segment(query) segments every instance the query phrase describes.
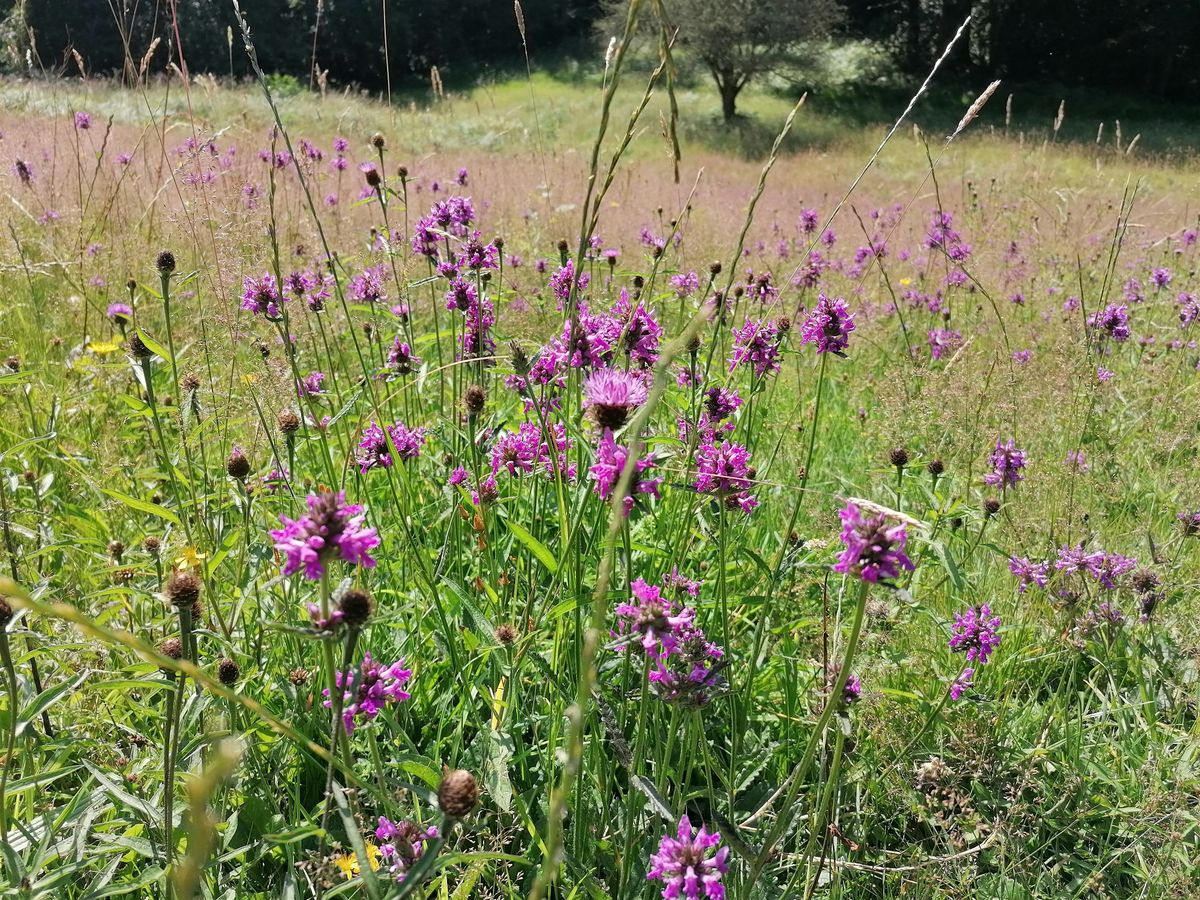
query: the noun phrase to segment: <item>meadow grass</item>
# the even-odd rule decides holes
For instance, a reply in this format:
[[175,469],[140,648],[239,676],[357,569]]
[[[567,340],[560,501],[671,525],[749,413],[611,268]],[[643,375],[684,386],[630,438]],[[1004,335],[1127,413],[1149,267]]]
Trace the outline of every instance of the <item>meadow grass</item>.
[[[0,641],[5,691],[2,848],[11,896],[649,897],[662,895],[671,864],[707,861],[707,897],[1191,897],[1200,888],[1197,747],[1198,442],[1196,166],[1041,130],[997,127],[995,108],[947,147],[948,127],[900,130],[835,217],[830,218],[885,130],[806,103],[768,175],[762,165],[793,102],[766,90],[746,95],[747,120],[728,133],[714,124],[715,94],[699,83],[677,91],[683,156],[678,184],[663,127],[671,108],[662,86],[630,125],[650,72],[625,71],[596,169],[589,163],[606,76],[505,81],[392,108],[352,94],[275,94],[283,132],[257,87],[171,81],[125,91],[102,81],[0,82],[6,209],[0,387],[0,515],[11,617]],[[582,236],[586,185],[630,136]],[[672,847],[683,815],[714,847]]]

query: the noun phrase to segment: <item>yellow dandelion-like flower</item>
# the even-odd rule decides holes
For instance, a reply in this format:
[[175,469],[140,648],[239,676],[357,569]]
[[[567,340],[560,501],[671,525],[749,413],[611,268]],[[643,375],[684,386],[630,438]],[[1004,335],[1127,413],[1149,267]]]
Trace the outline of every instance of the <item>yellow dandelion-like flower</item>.
[[199,552],[196,547],[189,545],[180,550],[180,554],[175,561],[175,567],[178,569],[192,569],[197,570],[201,569],[203,560],[208,556]]
[[107,342],[92,342],[88,344],[88,350],[99,355],[106,355],[117,351],[121,345],[116,342],[109,341]]
[[[361,870],[356,854],[351,852],[336,854],[332,857],[332,861],[346,879],[349,880],[359,875]],[[372,871],[379,871],[382,859],[382,854],[380,850],[374,843],[366,842],[365,847]]]
[[349,880],[359,874],[359,865],[356,856],[352,853],[342,853],[333,855],[332,861],[340,871],[345,879]]

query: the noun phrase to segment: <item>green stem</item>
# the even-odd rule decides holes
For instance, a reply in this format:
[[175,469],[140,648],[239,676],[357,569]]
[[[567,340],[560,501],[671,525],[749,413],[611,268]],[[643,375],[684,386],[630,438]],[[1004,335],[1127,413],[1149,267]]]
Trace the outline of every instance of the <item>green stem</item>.
[[18,684],[10,650],[9,637],[6,629],[0,629],[0,658],[4,667],[9,698],[8,723],[5,760],[0,778],[0,840],[7,842],[7,787],[14,758],[17,723],[19,707]]
[[751,867],[749,882],[754,884],[778,842],[788,829],[794,816],[794,804],[816,755],[825,731],[842,697],[846,682],[849,676],[860,638],[869,586],[869,582],[862,580],[859,585],[850,633],[837,678],[832,686],[823,711],[806,747],[804,754],[789,777],[791,784],[780,807],[780,816]]

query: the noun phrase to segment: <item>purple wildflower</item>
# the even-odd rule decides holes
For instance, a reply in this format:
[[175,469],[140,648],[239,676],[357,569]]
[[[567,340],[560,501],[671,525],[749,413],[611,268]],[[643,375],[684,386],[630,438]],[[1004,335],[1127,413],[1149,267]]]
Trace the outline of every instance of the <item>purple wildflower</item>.
[[277,282],[272,274],[266,273],[257,278],[251,277],[244,278],[241,308],[256,314],[260,314],[272,319],[279,318],[282,314],[281,304],[287,300],[279,294]]
[[619,369],[601,368],[589,375],[584,383],[584,405],[591,410],[600,428],[616,430],[624,426],[631,411],[645,403],[647,398],[647,389],[643,380],[628,372]]
[[844,355],[844,351],[848,345],[848,336],[855,328],[855,323],[844,299],[839,298],[830,300],[824,293],[818,295],[818,302],[801,328],[801,343],[815,343],[819,353],[831,352],[837,355]]
[[324,393],[322,385],[325,378],[325,373],[319,371],[315,371],[301,378],[298,383],[298,394],[302,397],[319,395]]
[[1088,318],[1088,326],[1103,331],[1116,342],[1123,342],[1130,337],[1130,331],[1128,313],[1128,307],[1123,304],[1110,304],[1102,311],[1094,314]]
[[952,635],[948,645],[951,650],[964,653],[967,661],[979,665],[986,664],[992,653],[1001,642],[998,631],[1002,623],[1000,617],[993,614],[989,605],[985,603],[977,607],[971,607],[964,613],[956,614],[952,629]]
[[1036,586],[1044,589],[1049,579],[1049,567],[1047,563],[1034,563],[1026,558],[1013,556],[1009,561],[1009,571],[1019,580],[1018,592],[1023,593],[1031,586]]
[[[596,452],[595,462],[589,471],[595,483],[596,492],[606,503],[611,498],[629,457],[627,448],[616,443],[611,430],[606,427]],[[640,494],[646,494],[659,499],[662,479],[642,477],[642,473],[654,465],[653,457],[646,456],[636,462],[628,494],[623,499],[623,510],[625,517],[629,516]]]
[[934,329],[928,331],[928,340],[932,359],[939,360],[945,355],[956,350],[962,344],[962,336],[960,331],[945,329]]
[[380,816],[374,833],[379,844],[380,858],[380,869],[390,874],[397,883],[403,883],[409,870],[423,854],[428,842],[441,836],[439,830],[435,825],[424,829],[409,820],[404,820],[394,823],[385,817]]
[[133,309],[129,304],[120,302],[114,302],[108,306],[106,313],[109,319],[115,324],[123,327],[131,321],[133,314]]
[[704,392],[704,398],[705,410],[711,422],[720,422],[732,415],[740,406],[743,402],[741,397],[735,390],[717,387],[711,387]]
[[949,692],[951,699],[956,701],[960,699],[967,689],[973,685],[973,677],[976,670],[971,667],[966,667],[959,675],[951,685]]
[[376,530],[366,525],[363,506],[346,503],[344,492],[324,492],[307,496],[308,514],[296,521],[281,515],[280,520],[284,527],[271,531],[276,551],[286,556],[283,571],[284,576],[302,572],[308,580],[320,580],[329,562],[340,559],[351,565],[360,565],[370,569],[376,564],[368,552],[380,543]]
[[746,447],[726,440],[717,445],[713,439],[707,438],[698,447],[696,457],[697,474],[693,487],[700,493],[713,494],[723,501],[728,508],[739,508],[745,513],[750,513],[759,503],[751,492],[757,472],[750,464],[750,454]]
[[774,321],[748,320],[741,327],[733,330],[733,341],[732,350],[729,360],[729,371],[733,372],[739,365],[750,365],[756,378],[778,371],[780,367],[780,330]]
[[669,280],[669,284],[675,291],[678,297],[684,298],[690,295],[699,289],[699,277],[695,271],[688,271],[690,272],[673,275]]
[[1105,589],[1112,590],[1117,588],[1122,577],[1137,568],[1137,560],[1115,553],[1111,553],[1101,550],[1089,553],[1081,545],[1059,548],[1055,569],[1068,575],[1073,574],[1086,575],[1094,579]]
[[843,526],[840,537],[845,546],[833,568],[835,572],[855,575],[868,582],[877,583],[882,580],[898,577],[902,569],[912,571],[915,567],[905,552],[907,534],[903,522],[890,521],[883,512],[865,519],[857,505],[851,501],[839,513]]
[[1026,466],[1026,455],[1024,451],[1016,448],[1014,440],[1010,439],[1004,444],[998,438],[995,447],[989,457],[989,463],[993,467],[993,471],[984,476],[984,482],[989,485],[1007,488],[1014,486],[1024,478],[1021,472]]
[[[404,685],[412,676],[412,669],[404,669],[404,660],[400,659],[388,666],[381,666],[367,651],[357,671],[335,672],[335,685],[343,690],[343,701],[345,705],[342,711],[343,724],[347,734],[353,733],[357,724],[372,721],[386,705],[409,699],[410,694],[404,690]],[[324,705],[328,708],[333,707],[329,689],[322,692],[326,698]]]
[[91,116],[88,112],[80,110],[74,114],[74,123],[76,128],[80,130],[85,130],[90,129],[92,122]]
[[632,600],[617,605],[614,611],[618,619],[617,635],[623,638],[625,647],[629,648],[639,644],[644,653],[655,658],[663,658],[675,651],[679,647],[678,635],[684,627],[692,625],[696,611],[687,606],[679,610],[669,598],[664,598],[660,588],[639,578],[630,585]]
[[364,473],[373,468],[388,468],[394,463],[388,439],[402,462],[418,458],[426,438],[425,428],[410,428],[402,422],[388,427],[386,437],[382,428],[373,421],[363,432],[363,436],[355,452],[356,460],[360,466],[360,473]]
[[728,847],[723,847],[713,852],[721,840],[719,832],[708,833],[703,825],[695,835],[686,813],[680,820],[676,836],[663,835],[657,852],[650,857],[651,867],[647,875],[647,880],[659,880],[666,884],[661,896],[668,899],[683,897],[689,900],[724,900],[726,890],[719,880],[728,870]]
[[397,335],[387,357],[387,370],[398,375],[407,375],[414,371],[422,362],[421,358],[413,354],[409,345]]
[[617,302],[612,307],[611,318],[620,324],[621,343],[631,359],[646,367],[650,367],[657,361],[659,344],[663,334],[662,327],[641,301],[632,306],[627,290],[622,289]]
[[350,295],[353,300],[365,303],[387,302],[387,297],[383,282],[382,266],[365,268],[361,273],[353,277],[350,284]]
[[[549,280],[549,286],[557,301],[557,308],[560,310],[564,309],[570,295],[574,274],[574,260],[568,260]],[[585,272],[580,274],[577,290],[581,293],[586,289],[591,277]]]
[[540,427],[534,423],[526,422],[521,424],[518,430],[504,432],[493,447],[491,455],[491,470],[493,476],[505,469],[512,477],[531,473],[540,469],[549,479],[555,476],[555,458],[565,481],[575,478],[576,468],[568,461],[568,451],[574,443],[566,436],[565,427],[560,423],[553,424],[550,429],[553,434],[555,454],[552,458],[549,445]]

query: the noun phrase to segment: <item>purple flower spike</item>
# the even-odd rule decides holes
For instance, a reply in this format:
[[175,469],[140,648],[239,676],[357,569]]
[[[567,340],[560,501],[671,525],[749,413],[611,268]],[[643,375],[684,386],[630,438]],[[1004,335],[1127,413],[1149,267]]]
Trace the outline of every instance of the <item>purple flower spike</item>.
[[651,867],[647,875],[647,880],[661,880],[665,885],[661,896],[667,900],[683,897],[689,900],[724,900],[725,890],[720,878],[728,871],[728,847],[717,848],[721,841],[719,832],[709,833],[703,825],[695,834],[686,813],[680,820],[676,836],[662,836],[657,853],[650,856]]
[[1002,641],[997,632],[1002,623],[1000,617],[993,614],[987,603],[968,609],[966,613],[956,614],[949,643],[950,650],[964,653],[968,662],[982,665],[986,663],[995,649]]
[[759,378],[778,371],[780,367],[780,342],[779,329],[775,322],[748,320],[739,328],[734,330],[732,351],[729,361],[729,371],[733,372],[738,366],[748,366],[753,369],[754,376]]
[[822,293],[819,295],[817,304],[803,325],[800,332],[802,343],[815,343],[818,353],[830,352],[842,356],[848,344],[849,334],[855,330],[855,323],[844,299],[838,298],[832,300]]
[[891,521],[883,514],[865,518],[856,504],[851,502],[839,513],[843,526],[840,536],[845,546],[832,570],[836,572],[854,575],[873,583],[897,577],[902,569],[912,571],[915,567],[905,552],[907,534],[903,523]]
[[753,481],[757,476],[756,470],[750,465],[750,454],[745,446],[727,441],[717,444],[712,437],[707,437],[698,448],[696,457],[697,473],[694,486],[698,492],[712,494],[723,500],[727,508],[738,508],[748,514],[759,504],[751,492]]
[[998,438],[995,447],[989,458],[989,462],[994,470],[983,478],[988,485],[1008,488],[1014,486],[1023,479],[1022,471],[1026,466],[1026,455],[1024,451],[1016,448],[1014,440],[1010,439],[1007,443],[1002,443]]
[[286,301],[286,297],[281,297],[276,280],[269,272],[257,278],[247,276],[243,281],[243,289],[241,308],[257,315],[263,315],[271,319],[279,318],[282,314],[281,304]]
[[329,562],[340,559],[350,564],[371,568],[376,564],[368,552],[381,543],[376,530],[366,525],[363,506],[345,503],[345,492],[309,494],[307,500],[308,514],[296,521],[280,515],[283,528],[271,531],[276,551],[285,556],[283,575],[291,575],[301,571],[308,580],[320,580]]
[[[595,483],[596,493],[606,502],[611,499],[628,457],[628,449],[616,443],[611,430],[606,429],[597,449],[595,462],[589,471]],[[623,497],[623,510],[626,517],[630,515],[639,495],[646,494],[660,499],[661,478],[643,478],[643,473],[654,465],[653,457],[644,457],[636,462],[628,496]]]
[[[407,700],[411,696],[402,688],[412,675],[412,669],[404,669],[404,659],[399,660],[388,666],[382,666],[366,652],[358,671],[335,672],[335,684],[344,691],[343,723],[347,734],[353,733],[357,723],[372,721],[386,705]],[[324,705],[328,708],[333,707],[330,692],[326,688]]]

